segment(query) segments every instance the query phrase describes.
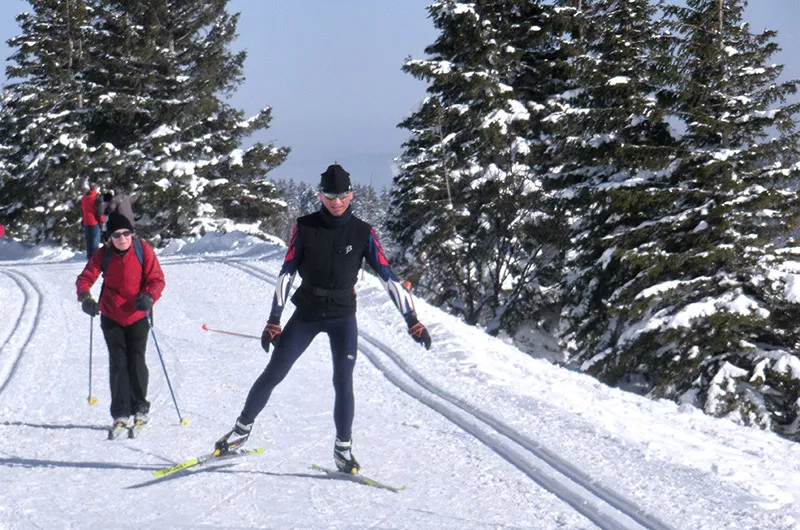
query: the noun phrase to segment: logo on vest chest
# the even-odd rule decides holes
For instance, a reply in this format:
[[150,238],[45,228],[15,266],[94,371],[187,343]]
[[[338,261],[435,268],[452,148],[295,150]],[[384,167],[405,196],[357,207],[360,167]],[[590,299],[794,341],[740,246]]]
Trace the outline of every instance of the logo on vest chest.
[[344,247],[341,247],[338,252],[340,254],[349,254],[353,249],[352,245],[348,245]]

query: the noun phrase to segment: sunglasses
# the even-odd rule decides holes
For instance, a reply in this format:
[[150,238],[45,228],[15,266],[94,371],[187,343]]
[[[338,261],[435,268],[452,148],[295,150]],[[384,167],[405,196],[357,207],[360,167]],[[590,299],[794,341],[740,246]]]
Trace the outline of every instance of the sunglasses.
[[124,237],[131,237],[133,233],[129,230],[124,230],[122,231],[117,231],[111,234],[111,238],[118,239]]
[[338,199],[342,200],[346,199],[351,192],[352,191],[346,191],[348,192],[339,193],[335,193],[321,192],[324,197],[329,200],[333,200]]

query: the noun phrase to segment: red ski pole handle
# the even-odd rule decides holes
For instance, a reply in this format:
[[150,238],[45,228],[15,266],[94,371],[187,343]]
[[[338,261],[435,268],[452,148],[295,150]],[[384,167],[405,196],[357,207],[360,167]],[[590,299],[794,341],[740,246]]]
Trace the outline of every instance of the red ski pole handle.
[[403,284],[404,288],[406,289],[409,294],[409,298],[411,299],[412,307],[412,309],[416,312],[413,296],[411,295],[412,291],[411,292],[412,285],[410,281],[405,281]]

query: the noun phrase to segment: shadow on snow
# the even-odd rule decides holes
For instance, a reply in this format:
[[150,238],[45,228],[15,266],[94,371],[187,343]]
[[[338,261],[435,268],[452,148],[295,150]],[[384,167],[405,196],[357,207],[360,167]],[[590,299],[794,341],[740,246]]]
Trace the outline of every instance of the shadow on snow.
[[16,421],[8,421],[6,422],[0,422],[0,426],[19,426],[46,429],[81,429],[92,430],[107,431],[108,427],[93,425],[60,424],[35,424]]
[[186,477],[190,475],[205,473],[241,474],[260,475],[275,477],[293,477],[306,479],[308,478],[320,480],[338,480],[347,479],[347,477],[338,477],[317,473],[281,473],[265,471],[245,470],[234,471],[228,468],[234,467],[239,464],[233,463],[196,469],[188,468],[166,476],[157,478],[138,484],[129,486],[124,489],[136,489],[163,483],[168,481]]

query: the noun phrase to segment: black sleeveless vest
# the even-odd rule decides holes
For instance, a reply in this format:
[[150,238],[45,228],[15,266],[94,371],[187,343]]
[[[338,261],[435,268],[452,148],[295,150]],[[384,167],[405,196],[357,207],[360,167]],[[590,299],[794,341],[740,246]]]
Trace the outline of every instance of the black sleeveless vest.
[[323,206],[322,210],[297,219],[298,233],[302,246],[302,256],[298,270],[302,283],[291,299],[302,316],[317,317],[337,317],[351,314],[356,311],[356,298],[354,286],[369,243],[370,225],[354,216],[350,207],[341,217],[333,217]]

